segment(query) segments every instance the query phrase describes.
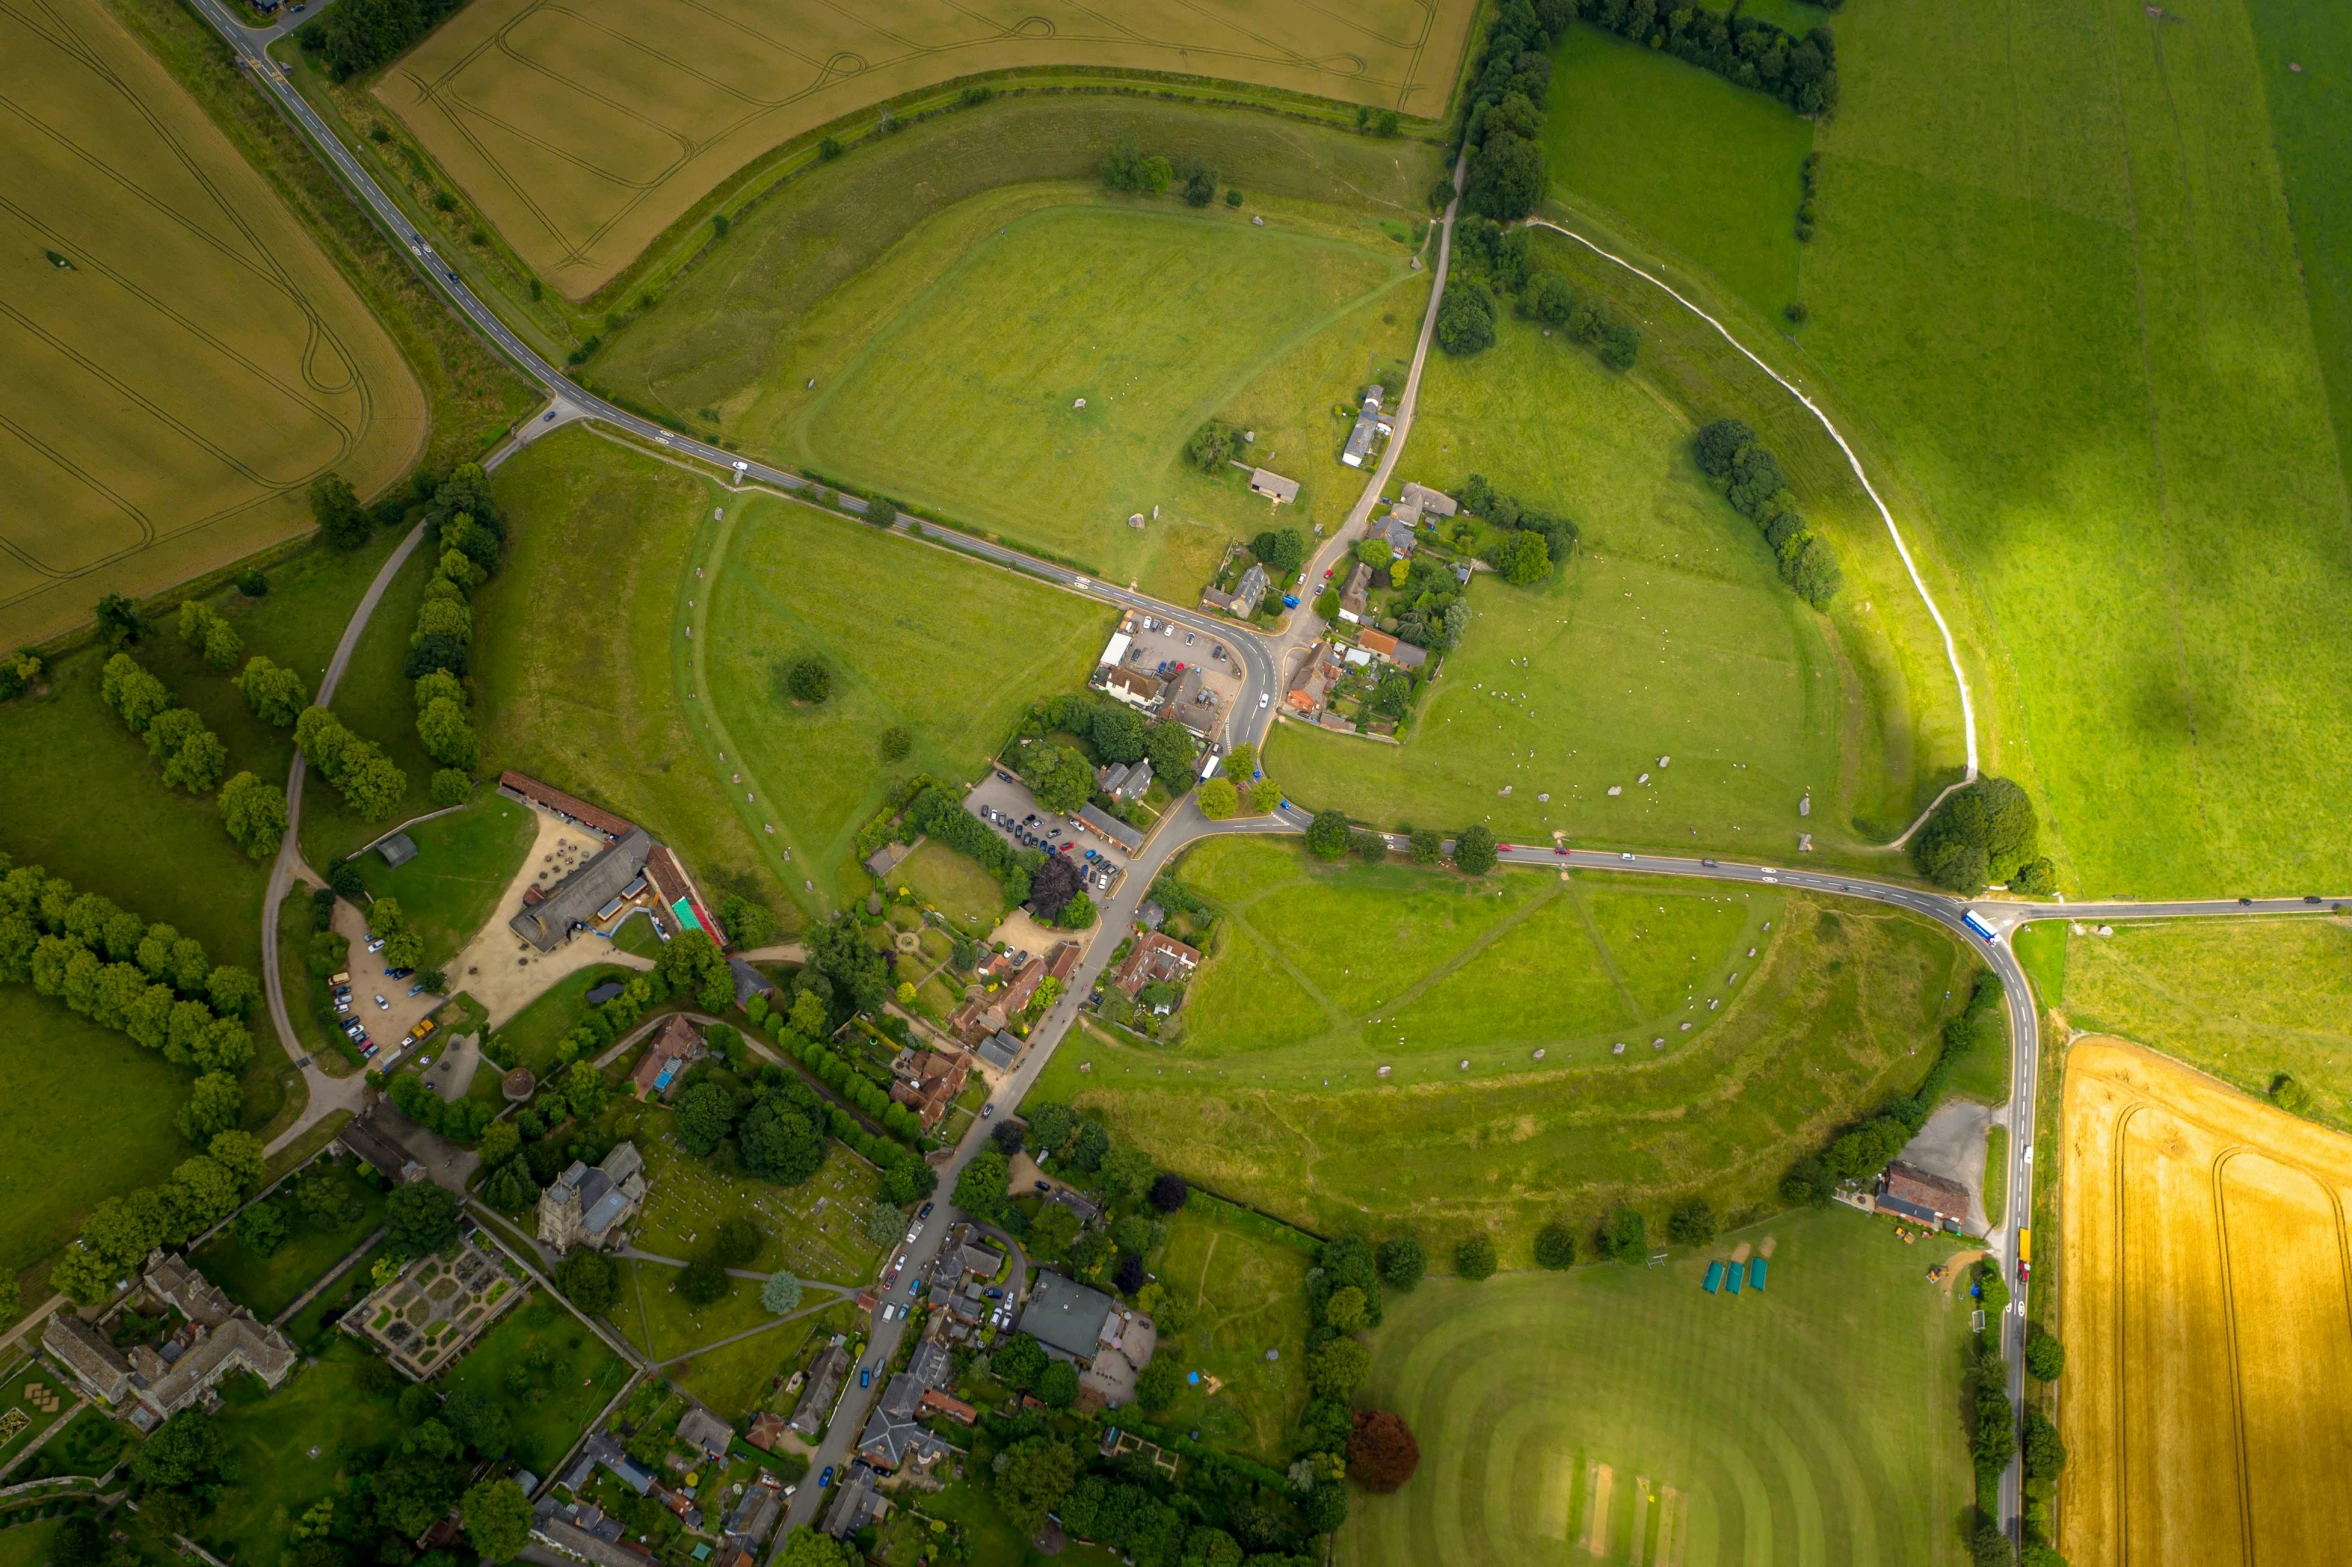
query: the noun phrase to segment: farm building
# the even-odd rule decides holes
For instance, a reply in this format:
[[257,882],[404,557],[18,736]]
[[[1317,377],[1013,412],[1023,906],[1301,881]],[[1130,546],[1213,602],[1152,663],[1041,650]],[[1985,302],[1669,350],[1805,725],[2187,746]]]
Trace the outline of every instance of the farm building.
[[1966,1190],[1958,1183],[1899,1161],[1891,1162],[1881,1177],[1875,1199],[1877,1209],[1956,1231],[1968,1223],[1970,1202]]
[[726,940],[686,870],[670,850],[632,823],[513,771],[502,774],[499,791],[606,839],[608,846],[550,888],[526,888],[522,908],[508,923],[517,936],[542,953],[551,952],[582,931],[609,932],[613,923],[649,894],[663,907],[676,930],[704,930],[723,947]]
[[1250,474],[1249,488],[1253,493],[1269,499],[1273,504],[1295,503],[1300,487],[1298,481],[1284,477],[1262,468],[1254,468]]
[[1130,853],[1139,849],[1143,842],[1143,834],[1090,804],[1081,808],[1075,821],[1081,830],[1090,832]]

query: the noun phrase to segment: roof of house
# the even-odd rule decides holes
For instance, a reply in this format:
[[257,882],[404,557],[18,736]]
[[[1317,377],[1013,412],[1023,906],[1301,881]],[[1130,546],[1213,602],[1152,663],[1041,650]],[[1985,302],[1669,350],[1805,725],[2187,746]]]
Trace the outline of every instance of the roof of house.
[[657,843],[650,846],[646,854],[645,871],[662,901],[682,929],[703,929],[723,949],[728,939],[705,903],[684,866],[667,846]]
[[1907,1212],[1916,1212],[1923,1217],[1967,1218],[1970,1209],[1968,1192],[1958,1183],[1897,1160],[1886,1167],[1880,1199],[1883,1206],[1890,1197]]
[[782,1498],[776,1490],[764,1485],[755,1484],[747,1488],[745,1495],[725,1520],[724,1532],[732,1540],[746,1541],[755,1546],[764,1541],[772,1529],[782,1509]]
[[406,832],[397,832],[374,847],[388,866],[396,868],[417,857],[419,851],[412,838]]
[[1115,696],[1121,696],[1146,705],[1159,699],[1163,683],[1156,677],[1143,671],[1119,666],[1111,668],[1104,680],[1105,690]]
[[824,1532],[838,1538],[847,1538],[875,1517],[887,1512],[889,1504],[875,1489],[876,1472],[862,1464],[852,1464],[836,1489],[835,1498],[821,1525]]
[[746,1442],[763,1451],[771,1450],[787,1428],[785,1418],[771,1411],[761,1411],[754,1415],[746,1436]]
[[714,1458],[724,1453],[732,1443],[735,1434],[732,1425],[708,1409],[696,1406],[681,1419],[676,1433],[679,1440],[697,1448]]
[[277,1328],[259,1323],[248,1315],[239,1315],[208,1331],[174,1361],[169,1372],[148,1389],[144,1399],[165,1410],[176,1410],[226,1370],[242,1366],[273,1387],[289,1373],[300,1357],[293,1345]]
[[1019,1054],[1022,1042],[1000,1029],[977,1047],[977,1052],[983,1062],[1000,1071],[1009,1070]]
[[653,844],[644,830],[632,828],[622,838],[557,884],[544,899],[518,912],[509,923],[514,933],[543,952],[550,951],[567,939],[574,924],[590,924],[596,911],[644,871]]
[[901,1373],[891,1379],[859,1438],[858,1453],[869,1462],[894,1471],[909,1457],[944,1451],[944,1445],[919,1425],[926,1388],[911,1375]]
[[850,1365],[849,1355],[842,1346],[829,1343],[812,1364],[800,1398],[788,1423],[791,1429],[812,1438],[822,1429]]
[[1417,546],[1419,539],[1411,523],[1399,517],[1392,516],[1377,524],[1377,531],[1391,546],[1394,551],[1401,555],[1410,554]]
[[952,1356],[946,1345],[936,1340],[925,1340],[920,1343],[910,1361],[908,1374],[925,1387],[934,1389],[947,1385],[953,1375]]
[[609,840],[617,840],[634,830],[634,823],[518,772],[510,770],[501,773],[498,788],[602,834]]
[[1370,652],[1384,656],[1393,656],[1399,647],[1398,639],[1394,635],[1371,628],[1366,628],[1358,634],[1359,646]]
[[403,1180],[412,1167],[421,1168],[408,1149],[377,1124],[371,1110],[364,1110],[343,1126],[336,1139],[352,1153],[393,1181]]
[[1372,573],[1369,565],[1359,561],[1344,580],[1341,589],[1342,604],[1360,610],[1365,603],[1370,586]]
[[642,1496],[649,1493],[653,1484],[653,1475],[624,1451],[619,1444],[603,1433],[597,1433],[589,1438],[583,1449],[583,1456],[603,1466],[638,1495]]
[[1109,1295],[1050,1271],[1040,1273],[1018,1323],[1019,1329],[1051,1348],[1090,1362],[1101,1346],[1103,1329],[1116,1305]]
[[1130,771],[1132,763],[1114,763],[1108,765],[1097,773],[1097,785],[1103,792],[1115,795],[1124,783]]
[[1278,503],[1295,502],[1300,488],[1299,481],[1287,478],[1262,468],[1254,468],[1251,473],[1248,486],[1253,493],[1268,497]]
[[111,1398],[119,1395],[131,1376],[130,1361],[69,1308],[56,1313],[44,1330],[42,1346],[82,1378]]
[[1254,601],[1263,596],[1269,585],[1269,577],[1263,564],[1254,562],[1242,575],[1236,583],[1234,598]]
[[1172,980],[1196,968],[1202,956],[1197,949],[1154,930],[1138,938],[1109,983],[1132,998],[1144,985],[1156,980]]
[[1402,487],[1401,496],[1402,503],[1437,516],[1451,517],[1457,514],[1458,505],[1452,497],[1444,492],[1413,482],[1408,482]]
[[1090,804],[1079,809],[1078,817],[1081,822],[1131,852],[1139,848],[1145,839],[1142,833]]
[[1136,910],[1135,921],[1142,926],[1155,929],[1165,921],[1166,913],[1163,907],[1155,901],[1146,901]]
[[644,1051],[631,1075],[631,1084],[640,1098],[654,1094],[658,1083],[666,1091],[674,1080],[674,1075],[682,1064],[702,1059],[706,1054],[700,1029],[683,1014],[675,1014],[667,1020]]
[[1401,668],[1412,669],[1421,667],[1427,662],[1428,656],[1427,650],[1413,643],[1400,641],[1392,656],[1394,660]]
[[534,1513],[533,1531],[558,1550],[583,1559],[600,1567],[644,1567],[653,1559],[644,1552],[631,1549],[626,1543],[608,1541],[567,1519],[551,1498],[544,1498]]

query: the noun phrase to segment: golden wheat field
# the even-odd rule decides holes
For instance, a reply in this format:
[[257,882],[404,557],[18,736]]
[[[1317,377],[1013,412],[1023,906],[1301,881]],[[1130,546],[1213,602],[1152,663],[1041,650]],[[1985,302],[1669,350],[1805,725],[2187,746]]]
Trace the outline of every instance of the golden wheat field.
[[2136,1046],[2093,1038],[2071,1048],[2065,1078],[2060,1286],[2067,1368],[2060,1382],[2060,1426],[2071,1455],[2060,1493],[2062,1553],[2077,1567],[2219,1567],[2352,1561],[2352,1235],[2344,1212],[2352,1197],[2352,1142]]
[[1431,116],[1443,112],[1464,47],[1475,0],[1366,0],[1354,6],[1260,5],[1234,0],[1167,6],[1120,0],[1085,7],[1054,0],[880,0],[853,8],[809,0],[475,0],[381,77],[375,90],[538,273],[569,297],[582,298],[611,278],[722,179],[769,148],[865,107],[966,75],[1024,67],[1111,67],[1232,80]]
[[396,476],[420,449],[427,416],[422,394],[391,341],[305,231],[188,96],[94,0],[0,0],[0,283],[0,578],[0,645],[35,641],[83,619],[104,592],[151,593],[311,527],[303,492],[317,473],[338,469],[364,494]]

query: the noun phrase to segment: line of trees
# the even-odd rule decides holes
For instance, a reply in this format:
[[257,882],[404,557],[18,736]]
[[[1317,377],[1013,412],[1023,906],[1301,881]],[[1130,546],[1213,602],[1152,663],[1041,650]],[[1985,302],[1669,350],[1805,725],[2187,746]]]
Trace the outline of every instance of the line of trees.
[[1834,113],[1839,97],[1834,40],[1828,25],[1815,25],[1800,37],[1770,22],[1744,14],[1719,12],[1694,4],[1661,3],[1657,0],[1540,0],[1539,13],[1569,13],[1634,42],[1666,52],[1741,85],[1773,96],[1803,115]]
[[1527,587],[1548,579],[1556,566],[1563,565],[1581,539],[1579,525],[1492,487],[1482,475],[1472,474],[1457,497],[1463,509],[1504,531],[1488,545],[1483,556],[1509,584]]
[[1628,371],[1638,360],[1642,334],[1634,324],[1598,295],[1579,292],[1567,277],[1534,250],[1531,231],[1522,227],[1506,227],[1489,218],[1474,215],[1457,222],[1455,252],[1464,274],[1449,283],[1436,331],[1441,346],[1458,357],[1477,352],[1493,343],[1501,296],[1514,296],[1514,313],[1558,332],[1568,341],[1590,349],[1610,370]]
[[[76,892],[71,883],[35,865],[10,867],[6,855],[0,859],[0,982],[26,983],[102,1026],[119,1031],[176,1064],[223,1077],[233,1088],[255,1051],[245,1019],[261,996],[259,982],[238,965],[212,965],[201,943],[163,922],[147,922],[101,895]],[[240,1095],[225,1123],[209,1124],[218,1106],[182,1126],[200,1146],[214,1133],[235,1125],[243,1110]]]
[[[936,1189],[937,1175],[920,1153],[920,1121],[824,1044],[780,1024],[774,1028],[775,1043],[828,1085],[864,1107],[872,1096],[860,1092],[860,1086],[879,1094],[885,1109],[875,1117],[905,1142],[873,1135],[844,1108],[823,1099],[783,1069],[769,1064],[760,1069],[759,1082],[776,1081],[784,1086],[774,1091],[786,1094],[776,1113],[789,1104],[881,1171],[883,1196],[889,1203],[900,1206],[922,1199]],[[788,1093],[795,1085],[808,1099],[804,1102]],[[886,1114],[890,1109],[900,1112],[895,1120]]]
[[437,485],[425,509],[426,537],[439,556],[418,611],[405,672],[414,682],[418,737],[425,751],[442,765],[430,785],[436,805],[461,804],[471,793],[471,776],[481,765],[482,747],[469,715],[470,696],[465,683],[475,631],[471,601],[473,593],[497,571],[507,531],[492,498],[485,472],[477,465],[467,463]]
[[243,649],[242,638],[217,611],[199,600],[191,599],[181,603],[178,628],[183,641],[215,668],[226,671],[235,667]]
[[156,1245],[184,1243],[234,1212],[263,1182],[267,1158],[259,1138],[233,1128],[212,1135],[205,1151],[179,1163],[167,1181],[104,1200],[87,1216],[76,1244],[67,1251],[50,1274],[50,1283],[81,1305],[92,1305],[109,1297],[117,1280],[134,1275]]
[[[1106,187],[1129,194],[1159,195],[1174,187],[1189,206],[1207,207],[1216,198],[1219,171],[1202,160],[1190,157],[1174,162],[1162,154],[1146,154],[1133,136],[1121,136],[1106,153],[1100,170]],[[1228,192],[1228,205],[1240,206],[1239,192]]]
[[1778,459],[1742,420],[1722,418],[1702,428],[1693,439],[1697,462],[1734,507],[1758,526],[1774,550],[1782,580],[1816,609],[1826,609],[1842,586],[1842,571],[1833,547],[1805,523]]
[[380,820],[391,814],[407,793],[408,777],[378,745],[355,734],[328,708],[313,705],[302,712],[295,726],[296,745],[308,762],[342,796],[349,809],[367,821]]
[[1943,799],[1911,845],[1912,860],[1919,873],[1937,885],[1970,896],[1992,883],[2001,883],[2027,895],[2046,896],[2056,891],[2055,862],[2039,852],[2037,813],[2023,788],[2011,780],[1985,775]]
[[1472,214],[1508,224],[1531,214],[1548,189],[1548,167],[1541,143],[1551,75],[1550,48],[1577,15],[1568,0],[1548,0],[1539,8],[1521,0],[1507,0],[1490,25],[1481,62],[1469,97],[1463,142],[1469,153],[1463,206]]
[[[198,794],[218,789],[217,803],[227,834],[255,860],[265,859],[277,851],[289,823],[284,789],[245,770],[222,782],[228,760],[226,746],[193,710],[177,706],[169,689],[128,652],[117,652],[102,671],[101,697],[133,732],[142,735],[152,756],[162,764],[163,782]],[[197,625],[198,637],[224,650],[227,658],[213,660],[220,667],[229,667],[243,644],[212,610],[192,601],[183,606],[182,627]],[[276,692],[291,674],[272,665],[258,684]],[[204,627],[207,615],[226,641]],[[186,610],[202,610],[192,621]],[[269,663],[256,657],[255,666]]]

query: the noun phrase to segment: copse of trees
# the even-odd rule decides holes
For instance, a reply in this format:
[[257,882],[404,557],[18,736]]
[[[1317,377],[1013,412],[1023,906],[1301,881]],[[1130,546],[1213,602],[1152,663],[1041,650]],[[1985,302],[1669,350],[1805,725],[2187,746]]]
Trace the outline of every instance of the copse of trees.
[[295,35],[306,52],[316,54],[323,69],[338,83],[393,60],[464,3],[460,0],[357,0],[349,6],[337,4]]
[[2013,781],[1986,775],[1945,797],[1912,843],[1911,856],[1919,873],[1942,888],[1973,895],[1990,883],[2002,883],[2029,895],[2046,895],[2056,890],[2055,863],[2039,853],[2037,814],[2024,789]]
[[1239,434],[1230,424],[1213,419],[1201,424],[1183,448],[1186,460],[1201,471],[1212,476],[1219,475],[1236,455],[1241,445]]
[[231,777],[223,786],[217,799],[224,827],[232,839],[256,861],[267,860],[279,850],[290,821],[285,789],[246,770]]
[[1597,26],[1648,47],[1659,49],[1748,88],[1772,95],[1799,113],[1810,116],[1834,112],[1839,99],[1834,40],[1828,25],[1816,25],[1800,37],[1767,21],[1745,15],[1714,11],[1696,4],[1666,5],[1654,0],[1547,0],[1537,9],[1568,11]]
[[1825,610],[1842,586],[1842,571],[1832,546],[1805,523],[1777,458],[1742,420],[1722,419],[1703,427],[1694,438],[1694,453],[1699,464],[1734,507],[1757,525],[1774,551],[1782,579],[1814,608]]
[[178,624],[182,640],[215,668],[223,670],[234,668],[243,650],[242,638],[218,613],[200,601],[191,599],[182,603]]
[[1607,367],[1621,372],[1637,362],[1641,336],[1639,330],[1599,296],[1581,293],[1563,274],[1536,256],[1529,229],[1502,227],[1490,219],[1474,217],[1456,223],[1456,255],[1467,270],[1483,278],[1497,293],[1515,296],[1515,314],[1561,332],[1568,340],[1593,350]]
[[1464,510],[1493,524],[1500,532],[1486,547],[1482,556],[1508,584],[1530,587],[1549,578],[1554,568],[1564,563],[1580,541],[1580,528],[1573,522],[1494,489],[1482,475],[1471,474],[1457,497]]
[[198,794],[217,788],[227,765],[226,747],[194,711],[179,707],[167,687],[126,652],[115,653],[102,670],[101,697],[131,731],[144,739],[151,754],[161,765],[164,782]]
[[[347,551],[357,549],[367,541],[375,527],[375,518],[358,499],[350,484],[336,472],[321,475],[311,483],[308,495],[310,509],[325,541],[332,547]],[[306,41],[318,30],[315,26],[302,35]]]
[[1134,194],[1156,195],[1167,191],[1175,176],[1175,170],[1169,159],[1161,155],[1144,153],[1133,136],[1121,136],[1105,154],[1101,170],[1104,183],[1111,190]]
[[235,683],[255,716],[273,727],[284,728],[292,726],[309,703],[308,687],[294,670],[278,665],[264,655],[256,654],[248,662]]
[[1450,283],[1440,306],[1435,328],[1435,337],[1442,350],[1457,357],[1467,357],[1492,346],[1495,339],[1496,304],[1493,295],[1483,283],[1474,278],[1463,278]]

